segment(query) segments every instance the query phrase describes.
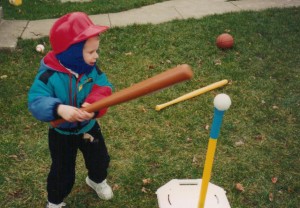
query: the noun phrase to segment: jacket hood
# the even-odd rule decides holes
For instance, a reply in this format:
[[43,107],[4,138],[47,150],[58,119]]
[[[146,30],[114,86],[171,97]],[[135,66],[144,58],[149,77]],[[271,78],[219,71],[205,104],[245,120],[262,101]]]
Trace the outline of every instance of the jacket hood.
[[52,51],[51,51],[46,54],[46,55],[41,61],[41,65],[40,69],[44,69],[47,68],[56,71],[68,74],[71,74],[71,72],[64,67],[59,61],[56,57],[54,52]]

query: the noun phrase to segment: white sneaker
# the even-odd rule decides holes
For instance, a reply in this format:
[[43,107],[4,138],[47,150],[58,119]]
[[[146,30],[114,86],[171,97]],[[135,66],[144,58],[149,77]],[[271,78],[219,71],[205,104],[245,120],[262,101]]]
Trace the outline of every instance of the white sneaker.
[[109,199],[113,198],[113,192],[111,187],[107,184],[106,179],[102,182],[100,183],[96,183],[92,181],[92,180],[88,178],[90,177],[86,177],[86,181],[87,185],[88,185],[93,189],[94,189],[99,197],[100,198],[104,200],[111,200]]
[[46,208],[61,208],[67,205],[66,204],[66,203],[63,202],[59,204],[55,204],[48,202],[46,206]]

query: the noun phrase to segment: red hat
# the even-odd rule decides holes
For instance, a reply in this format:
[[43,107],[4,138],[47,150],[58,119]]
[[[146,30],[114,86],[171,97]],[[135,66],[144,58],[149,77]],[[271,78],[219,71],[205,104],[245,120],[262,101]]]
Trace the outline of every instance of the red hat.
[[89,38],[100,34],[108,30],[109,26],[102,26],[94,25],[88,16],[88,15],[82,12],[74,12],[65,15],[59,18],[53,25],[50,31],[50,42],[53,50],[55,54],[59,54],[67,49],[73,44],[83,41]]

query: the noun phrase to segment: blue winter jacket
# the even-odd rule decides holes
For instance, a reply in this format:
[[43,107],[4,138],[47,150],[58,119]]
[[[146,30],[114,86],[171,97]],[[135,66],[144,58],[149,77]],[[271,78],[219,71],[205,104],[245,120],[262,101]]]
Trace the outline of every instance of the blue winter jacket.
[[[39,70],[30,89],[28,97],[28,107],[33,116],[40,121],[49,122],[60,118],[57,114],[57,108],[59,104],[64,104],[74,106],[80,108],[84,102],[92,103],[111,95],[113,86],[108,80],[105,74],[97,66],[88,74],[82,74],[77,77],[59,63],[53,52],[49,52],[42,60]],[[89,121],[79,122],[65,122],[54,129],[63,134],[79,134],[90,130],[96,121],[95,118]],[[102,109],[98,112],[97,112],[95,117],[100,117],[106,113],[107,109]]]

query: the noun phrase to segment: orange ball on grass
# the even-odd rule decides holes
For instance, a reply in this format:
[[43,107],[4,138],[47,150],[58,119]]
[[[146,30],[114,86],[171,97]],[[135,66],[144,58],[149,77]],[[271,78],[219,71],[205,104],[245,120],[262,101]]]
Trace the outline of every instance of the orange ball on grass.
[[227,33],[222,33],[224,34],[219,35],[216,40],[216,44],[219,48],[223,49],[227,49],[232,48],[234,44],[234,40],[232,36],[231,35]]

